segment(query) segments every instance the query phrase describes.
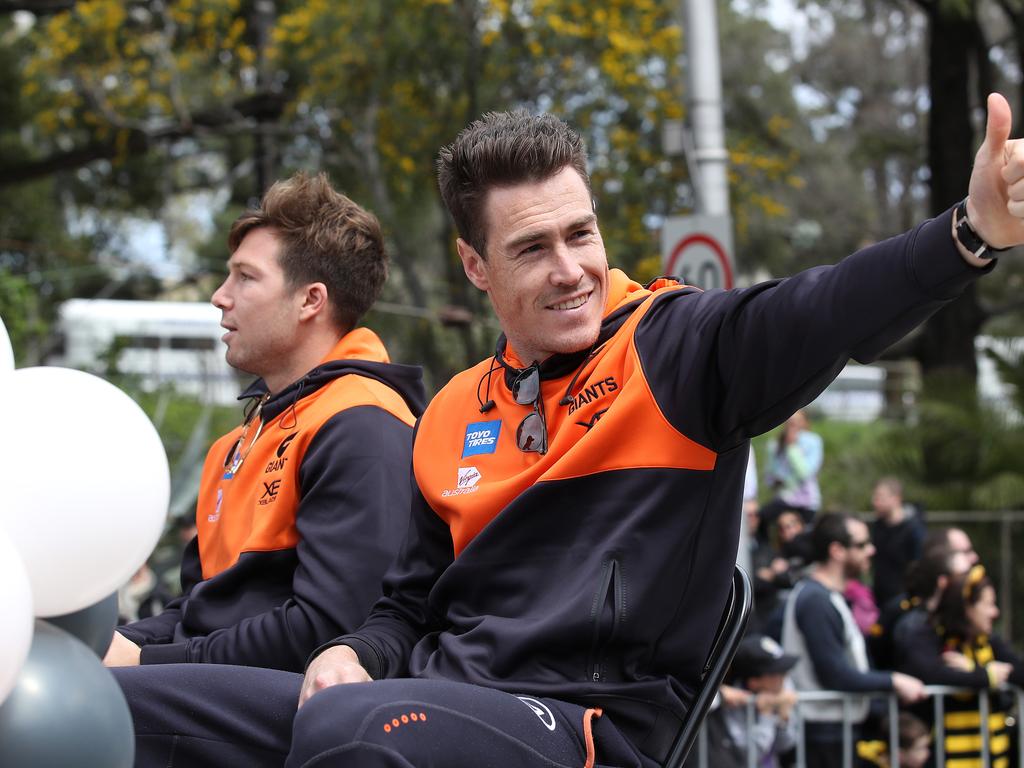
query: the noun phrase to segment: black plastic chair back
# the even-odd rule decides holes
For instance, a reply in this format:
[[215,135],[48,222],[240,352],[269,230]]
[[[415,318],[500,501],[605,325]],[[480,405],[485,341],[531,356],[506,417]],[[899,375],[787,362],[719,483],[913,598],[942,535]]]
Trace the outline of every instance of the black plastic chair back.
[[752,607],[752,585],[749,577],[743,569],[737,565],[734,572],[731,590],[714,642],[703,670],[699,688],[692,707],[671,748],[663,768],[682,768],[693,743],[743,637]]

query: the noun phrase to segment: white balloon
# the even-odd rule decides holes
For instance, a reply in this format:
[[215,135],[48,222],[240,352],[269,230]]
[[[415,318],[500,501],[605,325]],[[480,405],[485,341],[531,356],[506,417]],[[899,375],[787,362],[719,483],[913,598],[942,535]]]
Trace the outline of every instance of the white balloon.
[[0,526],[0,613],[3,617],[3,629],[0,633],[0,704],[4,701],[14,686],[30,649],[34,625],[31,588],[21,557],[7,533]]
[[91,374],[55,366],[17,369],[4,382],[6,408],[0,451],[0,466],[4,467],[5,489],[0,506],[0,524],[6,528],[21,555],[30,580],[35,614],[43,618],[73,612],[94,604],[126,582],[151,553],[163,529],[169,501],[169,468],[160,437],[143,410],[119,388]]
[[1,317],[0,320],[0,375],[14,370],[14,359],[13,352],[8,333]]

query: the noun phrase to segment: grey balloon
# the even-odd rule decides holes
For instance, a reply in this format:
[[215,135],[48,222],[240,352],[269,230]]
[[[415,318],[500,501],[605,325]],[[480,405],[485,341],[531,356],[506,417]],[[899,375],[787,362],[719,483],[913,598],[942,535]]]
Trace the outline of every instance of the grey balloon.
[[73,766],[77,768],[130,768],[134,761],[134,735],[130,711],[117,683],[91,650],[68,633],[41,620],[36,620],[30,652],[13,689],[0,708],[0,768],[49,768],[53,766]]
[[108,650],[118,618],[118,601],[117,592],[114,593],[92,605],[78,611],[58,616],[44,618],[43,620],[60,628],[71,634],[88,646],[102,659]]

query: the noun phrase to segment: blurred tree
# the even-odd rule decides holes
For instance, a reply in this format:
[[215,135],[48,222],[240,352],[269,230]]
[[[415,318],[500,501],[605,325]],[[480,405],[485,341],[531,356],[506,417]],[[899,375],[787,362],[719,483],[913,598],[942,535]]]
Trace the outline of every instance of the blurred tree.
[[[518,107],[559,112],[585,133],[591,150],[595,191],[611,261],[645,278],[660,272],[656,231],[661,216],[685,209],[690,198],[685,165],[666,159],[659,144],[662,121],[681,116],[681,35],[670,0],[612,0],[597,9],[575,0],[387,0],[347,3],[252,0],[81,0],[15,25],[21,65],[17,93],[26,117],[13,135],[16,151],[0,155],[0,188],[62,172],[62,191],[74,203],[101,210],[156,211],[177,193],[206,189],[225,190],[232,210],[259,194],[268,179],[300,167],[328,169],[341,187],[379,213],[390,236],[395,268],[386,299],[420,319],[403,322],[404,338],[397,346],[425,361],[438,385],[453,371],[490,352],[494,326],[465,321],[488,313],[484,300],[467,286],[452,248],[453,234],[436,196],[433,165],[437,150],[483,110]],[[798,116],[781,71],[770,70],[772,92],[783,97],[785,117],[751,127],[758,135],[735,153],[736,204],[762,222],[785,215],[771,185],[797,183],[787,172],[796,159],[794,145],[761,140],[784,131]],[[199,267],[224,260],[220,246],[207,248]],[[724,0],[721,12],[734,16]]]

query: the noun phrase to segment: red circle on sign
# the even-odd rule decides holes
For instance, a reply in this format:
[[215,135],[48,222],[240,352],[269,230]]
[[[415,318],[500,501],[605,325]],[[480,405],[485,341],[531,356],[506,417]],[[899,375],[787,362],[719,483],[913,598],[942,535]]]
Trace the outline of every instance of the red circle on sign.
[[677,258],[687,247],[697,244],[705,245],[712,250],[719,262],[723,271],[725,289],[733,288],[733,276],[726,253],[717,240],[707,235],[697,233],[688,236],[681,240],[673,250],[667,264],[667,272],[670,276],[675,274],[675,266]]

